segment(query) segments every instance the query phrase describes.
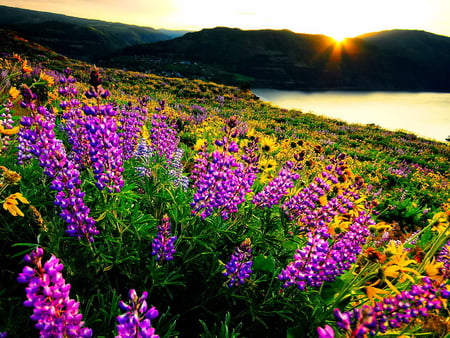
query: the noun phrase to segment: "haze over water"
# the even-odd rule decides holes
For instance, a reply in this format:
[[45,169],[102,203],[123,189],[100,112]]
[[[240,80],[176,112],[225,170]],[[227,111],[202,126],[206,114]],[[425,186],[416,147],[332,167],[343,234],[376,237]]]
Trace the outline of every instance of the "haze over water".
[[443,142],[450,134],[450,93],[436,93],[426,92],[420,93],[398,92],[340,92],[336,91],[324,92],[310,92],[264,89],[252,89],[252,92],[260,98],[282,108],[295,109],[342,120],[349,123],[374,124],[389,130],[406,130],[419,136]]

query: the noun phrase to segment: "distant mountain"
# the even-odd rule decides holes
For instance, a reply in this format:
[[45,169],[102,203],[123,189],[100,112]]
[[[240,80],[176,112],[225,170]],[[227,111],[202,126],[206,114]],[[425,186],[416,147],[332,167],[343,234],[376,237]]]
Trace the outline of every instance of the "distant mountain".
[[180,31],[158,30],[149,27],[145,27],[72,17],[63,15],[4,6],[0,6],[0,26],[16,31],[25,38],[50,48],[57,52],[70,57],[89,61],[93,61],[100,56],[109,54],[127,46],[167,40],[180,36],[187,32]]
[[[148,44],[126,47],[122,52],[103,60],[106,64],[120,66],[141,71],[159,68],[175,69],[182,75],[195,77],[199,76],[219,82],[241,82],[245,85],[256,87],[283,88],[309,90],[342,89],[361,90],[425,90],[450,91],[450,38],[421,31],[407,30],[397,30],[372,33],[346,40],[341,44],[336,44],[332,38],[323,35],[301,34],[285,30],[244,30],[221,27],[186,34],[176,39]],[[228,78],[220,78],[224,73],[235,75]]]

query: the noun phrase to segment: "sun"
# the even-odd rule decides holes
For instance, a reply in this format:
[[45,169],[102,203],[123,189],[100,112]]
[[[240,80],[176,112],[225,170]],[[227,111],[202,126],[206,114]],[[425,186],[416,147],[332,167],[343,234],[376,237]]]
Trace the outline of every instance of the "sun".
[[344,42],[348,37],[345,35],[334,34],[330,36],[335,42],[335,43],[340,44],[344,43]]

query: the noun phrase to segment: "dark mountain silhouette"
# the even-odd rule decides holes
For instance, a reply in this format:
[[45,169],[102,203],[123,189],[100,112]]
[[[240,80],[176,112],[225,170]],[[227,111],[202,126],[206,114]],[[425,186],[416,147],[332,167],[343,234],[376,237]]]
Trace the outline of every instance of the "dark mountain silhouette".
[[149,27],[145,27],[72,17],[59,14],[29,10],[4,6],[0,6],[0,26],[16,31],[25,38],[50,48],[57,52],[70,57],[89,61],[93,61],[101,55],[107,55],[121,48],[128,46],[171,39],[187,33],[182,31],[158,30]]
[[245,87],[260,87],[311,90],[399,90],[422,91],[450,91],[450,38],[422,31],[410,30],[394,30],[370,33],[346,40],[341,44],[336,44],[333,39],[324,35],[302,34],[286,30],[242,30],[233,28],[219,27],[185,34],[181,31],[157,30],[152,28],[71,17],[57,14],[0,6],[0,26],[14,30],[21,36],[66,56],[105,66],[152,72],[163,75],[189,77]]
[[121,53],[103,60],[107,65],[119,64],[130,69],[143,70],[153,69],[157,64],[167,68],[176,66],[178,71],[185,76],[202,76],[221,83],[221,74],[225,73],[237,75],[227,81],[238,81],[243,78],[250,82],[246,84],[256,87],[285,88],[309,90],[340,89],[365,90],[379,90],[450,91],[450,38],[422,31],[408,30],[397,30],[372,33],[345,40],[342,44],[338,44],[331,38],[323,35],[301,34],[285,30],[244,30],[221,27],[186,34],[176,39],[148,44],[126,47]]

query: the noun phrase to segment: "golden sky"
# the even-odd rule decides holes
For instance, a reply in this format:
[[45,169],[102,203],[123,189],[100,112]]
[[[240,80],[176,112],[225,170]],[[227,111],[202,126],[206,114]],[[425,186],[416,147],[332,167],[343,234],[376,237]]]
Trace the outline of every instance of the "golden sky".
[[245,29],[288,29],[300,33],[325,34],[336,38],[351,37],[364,33],[390,29],[419,29],[442,35],[450,36],[450,0],[269,0],[125,0],[0,0],[1,5],[58,13],[79,17],[147,26],[155,28],[194,30],[219,26],[235,27]]

